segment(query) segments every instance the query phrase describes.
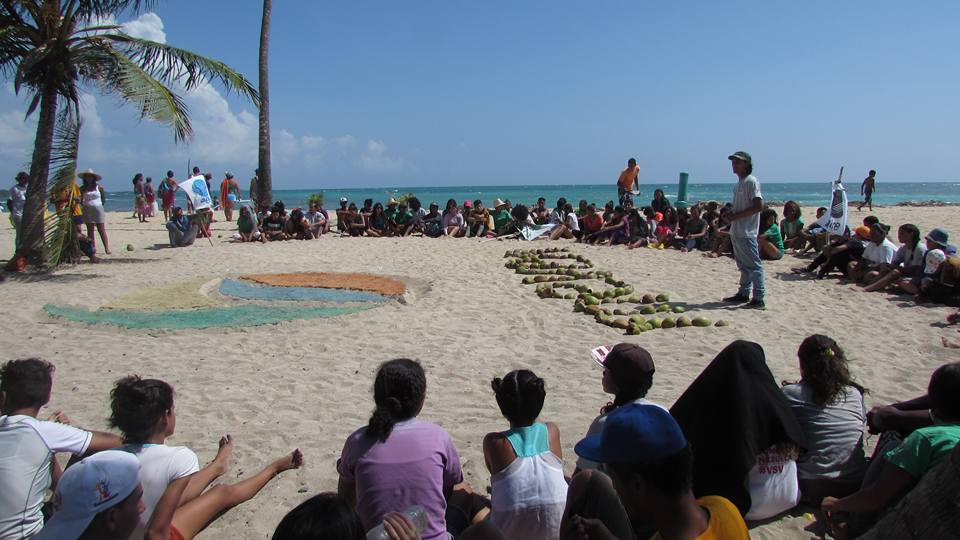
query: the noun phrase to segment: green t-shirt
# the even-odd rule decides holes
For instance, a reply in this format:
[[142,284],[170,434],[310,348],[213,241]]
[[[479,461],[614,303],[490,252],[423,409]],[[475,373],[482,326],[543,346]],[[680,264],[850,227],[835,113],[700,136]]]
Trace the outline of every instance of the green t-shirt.
[[399,213],[399,209],[395,208],[392,209],[388,208],[384,210],[385,217],[389,220],[396,222],[396,219]]
[[394,222],[399,225],[404,225],[410,222],[413,217],[413,215],[410,211],[406,211],[402,213],[398,211],[394,218]]
[[960,439],[960,424],[941,424],[918,429],[909,435],[899,446],[885,454],[885,460],[905,471],[914,479],[918,479],[937,464],[952,451]]
[[493,215],[495,229],[498,233],[502,233],[505,226],[512,218],[510,212],[505,209],[500,209],[502,210],[495,211]]
[[780,230],[777,224],[775,223],[762,233],[762,236],[766,236],[773,244],[777,246],[778,250],[782,253],[785,249],[782,238]]
[[804,224],[802,218],[799,218],[793,221],[789,221],[785,219],[781,220],[780,228],[783,237],[790,239],[796,236],[803,230]]

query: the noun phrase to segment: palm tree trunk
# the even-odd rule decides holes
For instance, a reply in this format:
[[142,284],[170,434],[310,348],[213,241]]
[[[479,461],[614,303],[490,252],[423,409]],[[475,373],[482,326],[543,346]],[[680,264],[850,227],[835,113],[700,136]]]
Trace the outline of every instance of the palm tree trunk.
[[269,46],[269,32],[272,4],[272,0],[263,0],[263,12],[260,38],[259,61],[259,90],[260,98],[259,121],[259,155],[258,162],[259,196],[258,207],[267,208],[272,204],[272,179],[270,141],[269,106],[268,56]]
[[21,242],[17,252],[23,255],[33,264],[43,264],[44,219],[47,197],[47,185],[54,133],[55,129],[58,98],[56,88],[51,85],[43,90],[39,107],[39,115],[32,159],[20,234]]

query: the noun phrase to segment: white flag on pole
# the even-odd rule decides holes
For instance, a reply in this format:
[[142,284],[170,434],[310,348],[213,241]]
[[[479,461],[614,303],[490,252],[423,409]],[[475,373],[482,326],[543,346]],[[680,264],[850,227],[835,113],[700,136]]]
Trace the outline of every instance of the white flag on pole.
[[195,211],[212,207],[212,200],[203,175],[197,175],[179,183],[179,187],[185,192],[191,203]]
[[848,218],[848,200],[846,191],[839,178],[833,185],[831,201],[827,213],[816,223],[830,234],[842,235],[846,231]]

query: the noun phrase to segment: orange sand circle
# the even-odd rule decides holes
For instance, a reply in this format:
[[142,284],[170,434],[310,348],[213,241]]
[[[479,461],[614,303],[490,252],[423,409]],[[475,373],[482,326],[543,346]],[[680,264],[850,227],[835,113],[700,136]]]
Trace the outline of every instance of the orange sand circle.
[[270,286],[289,287],[335,288],[376,292],[383,295],[400,296],[406,292],[406,286],[403,282],[396,279],[376,275],[361,273],[343,273],[305,272],[303,273],[277,274],[260,274],[240,276],[243,279]]

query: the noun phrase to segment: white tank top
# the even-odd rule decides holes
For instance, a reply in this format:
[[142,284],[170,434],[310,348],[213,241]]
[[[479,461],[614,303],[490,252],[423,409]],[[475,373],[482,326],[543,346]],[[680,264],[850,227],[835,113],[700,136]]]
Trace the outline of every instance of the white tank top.
[[[527,456],[517,455],[516,459],[504,469],[491,477],[491,521],[507,538],[530,540],[556,540],[559,535],[560,525],[566,501],[568,485],[564,477],[562,461],[546,447],[546,427],[542,424],[534,424],[542,432],[540,448],[528,447]],[[511,440],[515,445],[515,453],[519,441]],[[543,450],[533,456],[531,451]]]
[[92,191],[83,191],[83,206],[102,206],[101,196],[99,188]]

